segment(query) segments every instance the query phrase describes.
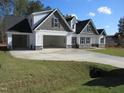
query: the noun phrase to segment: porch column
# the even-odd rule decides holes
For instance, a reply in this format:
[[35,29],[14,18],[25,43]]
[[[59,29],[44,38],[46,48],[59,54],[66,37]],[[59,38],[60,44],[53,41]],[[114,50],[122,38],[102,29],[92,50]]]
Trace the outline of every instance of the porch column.
[[12,49],[12,33],[7,33],[7,47],[8,49]]

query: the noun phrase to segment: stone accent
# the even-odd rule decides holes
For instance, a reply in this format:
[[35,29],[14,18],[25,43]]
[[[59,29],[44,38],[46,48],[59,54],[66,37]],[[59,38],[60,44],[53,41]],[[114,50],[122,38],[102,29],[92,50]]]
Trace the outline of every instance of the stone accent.
[[92,47],[91,44],[86,44],[82,45],[79,45],[79,48],[91,48]]
[[35,46],[35,50],[42,50],[43,48],[43,46]]
[[67,45],[66,48],[72,48],[72,45]]
[[105,44],[99,44],[100,49],[101,48],[104,48],[105,46]]

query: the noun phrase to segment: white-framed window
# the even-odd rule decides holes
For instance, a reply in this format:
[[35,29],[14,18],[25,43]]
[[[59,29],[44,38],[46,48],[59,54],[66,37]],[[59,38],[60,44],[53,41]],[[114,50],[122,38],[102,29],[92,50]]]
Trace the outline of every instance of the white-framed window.
[[80,44],[85,44],[85,37],[80,37]]
[[75,27],[74,23],[72,26],[72,29],[76,28]]
[[104,38],[101,38],[100,41],[101,44],[104,44]]
[[60,27],[60,23],[58,18],[53,18],[52,22],[53,20],[52,24],[53,22],[53,27]]
[[91,40],[91,38],[90,37],[86,37],[86,44],[90,44]]
[[87,31],[90,32],[91,32],[92,29],[90,25],[87,26]]
[[89,37],[80,37],[80,44],[90,44],[91,42],[91,38]]
[[77,42],[77,38],[76,37],[72,37],[72,44],[76,44]]

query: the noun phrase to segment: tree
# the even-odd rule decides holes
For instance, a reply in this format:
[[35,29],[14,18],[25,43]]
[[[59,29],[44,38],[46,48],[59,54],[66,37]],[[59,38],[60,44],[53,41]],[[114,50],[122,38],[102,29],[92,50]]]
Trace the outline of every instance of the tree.
[[12,8],[13,4],[13,0],[0,0],[0,16],[9,15],[12,13],[12,10],[13,6]]
[[34,12],[43,11],[44,9],[44,5],[39,1],[30,1],[28,4],[27,14],[30,14]]
[[13,11],[13,15],[19,16],[26,15],[27,11],[28,4],[28,0],[14,0],[14,4],[13,9],[14,7]]
[[119,28],[119,33],[122,35],[124,35],[124,17],[120,18],[118,26]]

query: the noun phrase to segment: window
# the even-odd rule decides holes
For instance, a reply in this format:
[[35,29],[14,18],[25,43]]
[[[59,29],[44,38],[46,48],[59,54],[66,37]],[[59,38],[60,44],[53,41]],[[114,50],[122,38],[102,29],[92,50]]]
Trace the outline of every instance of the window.
[[85,44],[85,37],[80,37],[80,44]]
[[76,37],[72,37],[72,44],[76,44],[77,42],[77,38]]
[[76,28],[75,27],[74,23],[72,26],[72,29]]
[[53,27],[59,27],[60,26],[59,19],[57,18],[53,18]]
[[80,44],[90,44],[91,40],[91,38],[89,37],[80,37]]
[[90,37],[86,37],[86,44],[90,44]]
[[87,26],[87,31],[90,32],[91,32],[91,26],[89,26],[91,25]]
[[104,44],[104,38],[101,38],[100,41],[101,44]]

